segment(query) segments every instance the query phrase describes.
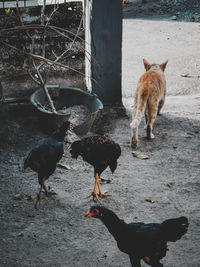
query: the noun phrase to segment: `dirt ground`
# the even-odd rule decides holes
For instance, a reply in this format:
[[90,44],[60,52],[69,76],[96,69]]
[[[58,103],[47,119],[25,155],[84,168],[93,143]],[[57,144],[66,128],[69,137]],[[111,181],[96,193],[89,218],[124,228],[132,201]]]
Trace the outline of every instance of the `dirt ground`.
[[[188,233],[180,240],[175,243],[169,243],[169,251],[163,261],[165,267],[199,267],[200,221],[200,207],[199,203],[200,183],[200,106],[199,59],[199,48],[198,43],[200,24],[196,23],[177,22],[171,21],[170,15],[150,20],[131,18],[124,18],[123,36],[123,101],[127,111],[127,116],[121,116],[114,114],[106,114],[104,123],[98,127],[104,133],[120,144],[122,150],[122,154],[118,161],[118,168],[112,177],[109,169],[103,173],[102,178],[112,178],[112,182],[101,186],[103,191],[107,191],[112,195],[100,202],[114,211],[127,222],[139,221],[150,222],[160,222],[166,219],[183,215],[188,217],[190,224]],[[38,192],[39,188],[36,174],[29,169],[23,170],[23,161],[32,146],[37,140],[45,135],[38,130],[38,116],[30,110],[10,111],[9,117],[0,119],[0,167],[1,171],[0,186],[1,190],[0,199],[0,266],[31,266],[102,267],[113,267],[130,266],[129,257],[118,250],[116,243],[100,220],[90,219],[86,220],[83,215],[94,202],[86,197],[94,186],[93,168],[79,158],[75,160],[70,158],[68,144],[65,145],[65,153],[61,162],[72,166],[71,170],[57,168],[55,172],[46,183],[56,191],[58,195],[46,197],[42,195],[41,204],[38,210],[34,209],[32,199],[12,200],[16,194],[25,194],[33,196]],[[154,128],[155,140],[149,141],[145,138],[144,121],[141,122],[139,136],[140,142],[137,152],[148,155],[149,159],[141,160],[132,156],[133,151],[130,147],[130,116],[132,108],[134,90],[139,76],[144,72],[142,62],[143,56],[150,60],[163,61],[168,57],[169,61],[166,72],[168,94],[162,114],[156,120]],[[186,78],[179,76],[189,71],[194,77]],[[146,197],[151,197],[155,203],[145,202]]]

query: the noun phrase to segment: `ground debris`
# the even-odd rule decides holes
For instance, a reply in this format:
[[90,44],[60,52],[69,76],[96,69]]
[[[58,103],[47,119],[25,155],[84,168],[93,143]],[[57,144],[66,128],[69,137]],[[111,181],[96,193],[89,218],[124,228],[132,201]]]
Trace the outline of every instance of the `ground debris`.
[[200,76],[200,75],[192,75],[188,72],[184,74],[179,75],[182,77],[189,77],[187,78],[195,77],[199,78]]
[[67,170],[71,170],[72,168],[72,166],[60,163],[56,163],[56,166],[62,168],[66,169]]
[[144,154],[140,154],[136,152],[132,152],[133,157],[135,157],[142,160],[147,159],[149,159],[149,156]]
[[153,203],[155,202],[151,199],[153,198],[148,197],[144,200],[151,203]]
[[17,195],[13,196],[13,200],[20,200],[24,199],[31,200],[33,199],[32,196],[25,194],[15,194]]
[[70,118],[69,119],[73,126],[74,127],[79,125],[83,123],[89,115],[89,111],[87,107],[83,105],[74,105],[76,106],[68,107],[69,108],[64,107],[63,109],[58,110],[58,113],[61,114],[70,114]]

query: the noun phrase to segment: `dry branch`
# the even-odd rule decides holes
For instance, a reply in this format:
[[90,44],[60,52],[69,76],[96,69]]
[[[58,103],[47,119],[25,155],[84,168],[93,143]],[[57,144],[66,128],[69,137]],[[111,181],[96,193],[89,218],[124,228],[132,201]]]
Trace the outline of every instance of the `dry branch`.
[[[54,65],[63,68],[73,71],[83,76],[87,76],[83,73],[58,61],[68,57],[72,54],[68,52],[75,46],[81,50],[89,60],[93,60],[99,65],[96,61],[91,55],[88,51],[86,51],[85,47],[80,44],[75,43],[76,40],[83,42],[85,41],[79,36],[81,31],[81,26],[83,23],[83,14],[82,16],[76,33],[59,27],[49,25],[51,18],[58,8],[54,8],[54,9],[47,20],[45,25],[45,4],[46,0],[43,0],[43,6],[41,12],[41,25],[24,25],[21,16],[18,6],[17,5],[18,16],[21,22],[21,26],[0,29],[0,41],[5,33],[15,31],[25,30],[25,34],[31,39],[31,52],[27,52],[20,49],[2,40],[0,42],[6,46],[11,48],[19,52],[19,55],[23,54],[27,56],[31,59],[33,66],[37,76],[32,74],[30,70],[27,71],[33,81],[40,85],[44,91],[53,113],[57,113],[50,95],[49,96],[48,90],[46,86],[46,82],[51,68],[55,69]],[[70,47],[59,55],[56,55],[53,50],[52,53],[54,60],[46,58],[45,53],[45,36],[46,31],[52,31],[61,36],[67,39],[71,42]],[[39,30],[43,31],[42,56],[34,54],[34,40],[29,31],[32,30]],[[45,65],[49,66],[46,70],[42,77],[40,69]],[[90,78],[101,87],[97,82],[97,81],[89,77]],[[36,66],[36,61],[38,65],[38,60],[40,65]],[[68,36],[68,35],[74,36],[72,38]]]
[[[51,31],[51,30],[55,32],[61,36],[73,42],[74,39],[66,35],[66,34],[70,34],[77,37],[75,38],[82,42],[84,42],[84,39],[79,36],[75,36],[77,35],[71,31],[55,26],[49,25],[45,27],[47,28],[45,29]],[[44,28],[45,26],[39,25],[27,25],[25,26],[18,26],[5,29],[0,29],[0,40],[1,38],[1,34],[11,31],[30,30],[44,30]],[[76,46],[80,49],[81,49],[82,52],[84,52],[86,57],[88,57],[95,62],[95,64],[99,65],[99,64],[91,54],[85,48],[85,47],[79,44],[79,45]]]
[[3,41],[0,41],[0,43],[4,44],[4,45],[16,50],[17,51],[20,53],[22,53],[26,55],[34,58],[44,62],[47,64],[52,65],[54,64],[63,68],[71,70],[83,76],[85,76],[85,74],[73,68],[58,62],[55,62],[51,60],[41,56],[33,54],[33,53],[23,51]]

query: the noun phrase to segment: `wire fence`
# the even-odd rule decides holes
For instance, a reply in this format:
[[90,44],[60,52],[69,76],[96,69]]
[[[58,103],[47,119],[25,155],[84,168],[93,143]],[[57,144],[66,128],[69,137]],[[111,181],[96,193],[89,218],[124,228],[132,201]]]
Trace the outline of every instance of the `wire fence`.
[[[15,8],[18,4],[18,7],[26,7],[42,5],[44,4],[44,0],[11,0],[0,0],[0,8]],[[45,5],[61,4],[71,2],[83,2],[83,0],[46,0],[45,3]]]

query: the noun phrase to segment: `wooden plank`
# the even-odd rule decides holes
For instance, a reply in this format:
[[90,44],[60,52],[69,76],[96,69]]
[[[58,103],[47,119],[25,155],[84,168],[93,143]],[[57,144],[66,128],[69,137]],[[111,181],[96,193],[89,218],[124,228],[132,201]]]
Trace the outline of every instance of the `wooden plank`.
[[91,1],[85,0],[84,5],[84,9],[85,15],[84,19],[85,37],[85,50],[87,51],[85,55],[85,75],[86,75],[85,79],[87,88],[90,92],[92,91],[91,76],[91,41],[90,24],[90,19],[91,10],[92,6]]
[[98,84],[92,79],[92,90],[102,101],[105,105],[118,106],[122,105],[121,75],[122,53],[122,0],[92,0],[92,6],[90,19],[91,21],[90,25],[91,39],[91,48],[92,56],[96,59],[91,61],[91,68],[92,78],[96,80]]

